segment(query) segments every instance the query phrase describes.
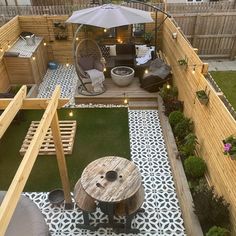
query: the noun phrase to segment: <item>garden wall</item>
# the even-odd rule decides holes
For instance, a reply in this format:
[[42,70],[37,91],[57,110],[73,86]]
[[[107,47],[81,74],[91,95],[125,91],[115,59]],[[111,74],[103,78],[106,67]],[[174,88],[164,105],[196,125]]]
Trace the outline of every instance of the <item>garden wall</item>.
[[[222,140],[232,134],[236,134],[236,122],[226,108],[214,90],[202,74],[207,72],[207,65],[201,62],[197,54],[195,53],[197,50],[192,48],[190,44],[177,28],[172,21],[168,19],[164,24],[163,31],[162,49],[172,66],[174,81],[179,90],[179,99],[184,101],[184,113],[193,120],[195,125],[195,132],[198,138],[199,145],[198,148],[198,154],[204,158],[208,167],[208,177],[210,184],[214,185],[218,193],[224,195],[225,199],[232,205],[230,206],[233,230],[235,236],[236,230],[236,196],[234,192],[236,188],[236,161],[232,161],[229,157],[223,155],[223,145]],[[206,106],[201,104],[196,97],[196,90],[206,90],[206,93],[209,94],[209,102]],[[185,58],[188,65],[179,65],[178,60]],[[173,32],[177,32],[177,38],[173,40],[172,35]]]

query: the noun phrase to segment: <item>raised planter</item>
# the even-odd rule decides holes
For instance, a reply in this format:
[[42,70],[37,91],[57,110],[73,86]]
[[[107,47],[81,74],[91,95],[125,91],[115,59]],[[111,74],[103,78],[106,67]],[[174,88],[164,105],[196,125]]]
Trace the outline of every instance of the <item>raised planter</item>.
[[204,90],[201,90],[196,92],[197,97],[201,104],[206,105],[207,105],[209,101],[209,97],[208,96]]

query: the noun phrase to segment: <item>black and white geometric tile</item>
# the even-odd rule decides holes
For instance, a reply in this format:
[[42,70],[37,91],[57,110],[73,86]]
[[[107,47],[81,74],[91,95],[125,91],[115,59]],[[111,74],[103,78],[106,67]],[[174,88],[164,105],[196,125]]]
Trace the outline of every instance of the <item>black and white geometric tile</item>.
[[69,65],[68,67],[65,65],[60,64],[56,70],[54,70],[48,69],[47,72],[44,77],[42,82],[39,86],[38,93],[37,97],[42,98],[47,98],[51,97],[52,94],[57,84],[61,86],[61,97],[64,98],[69,98],[73,101],[77,87],[78,87],[78,77],[76,73],[75,68],[73,65]]
[[[174,183],[168,159],[157,110],[129,110],[129,127],[130,135],[131,157],[140,170],[145,190],[145,200],[142,207],[145,209],[145,213],[138,213],[133,222],[133,227],[140,229],[140,233],[135,235],[152,236],[182,236],[186,235],[181,212],[175,190]],[[65,210],[63,204],[58,207],[52,207],[47,198],[49,193],[24,193],[38,205],[44,215],[52,236],[59,236],[92,235],[96,236],[105,235],[117,235],[110,229],[104,229],[102,228],[95,232],[82,229],[78,229],[76,225],[83,222],[82,213],[74,204],[73,210]],[[90,220],[94,225],[98,222],[106,222],[107,218],[99,209],[95,213],[91,214]],[[118,234],[124,236],[127,234]]]

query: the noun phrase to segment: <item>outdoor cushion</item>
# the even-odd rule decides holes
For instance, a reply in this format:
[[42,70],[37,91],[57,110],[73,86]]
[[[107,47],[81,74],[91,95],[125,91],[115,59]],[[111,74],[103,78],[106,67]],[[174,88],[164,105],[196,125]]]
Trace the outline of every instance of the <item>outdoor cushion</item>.
[[91,56],[81,57],[78,59],[78,62],[80,66],[81,66],[84,71],[87,70],[93,69],[94,67],[94,59],[92,55]]
[[133,56],[135,55],[135,48],[134,44],[117,44],[116,47],[116,54],[119,55],[129,54]]
[[[43,215],[37,206],[27,197],[22,195],[19,200],[17,204],[17,205],[7,229],[5,236],[48,236],[50,235],[48,226],[47,225],[44,219]],[[0,203],[2,202],[4,197],[6,193],[5,191],[0,191]]]
[[94,69],[98,70],[103,72],[104,67],[102,63],[97,59],[94,61]]
[[102,53],[102,55],[104,58],[108,58],[110,55],[110,48],[104,45],[100,45],[100,49]]

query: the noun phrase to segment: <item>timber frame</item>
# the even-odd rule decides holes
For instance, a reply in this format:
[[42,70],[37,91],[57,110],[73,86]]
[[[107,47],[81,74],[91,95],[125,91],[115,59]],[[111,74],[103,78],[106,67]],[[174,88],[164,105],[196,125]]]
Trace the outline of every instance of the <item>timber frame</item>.
[[0,139],[2,137],[17,113],[21,109],[46,109],[43,115],[33,138],[22,160],[7,192],[0,207],[0,235],[4,235],[16,207],[18,201],[26,183],[37,157],[42,143],[49,127],[51,127],[53,139],[55,144],[57,160],[61,179],[65,197],[65,202],[69,207],[72,203],[69,180],[61,138],[57,110],[67,103],[69,99],[60,99],[60,86],[56,87],[52,95],[51,99],[26,99],[26,94],[27,88],[24,84],[13,99],[0,99],[0,109],[5,109],[0,118]]

